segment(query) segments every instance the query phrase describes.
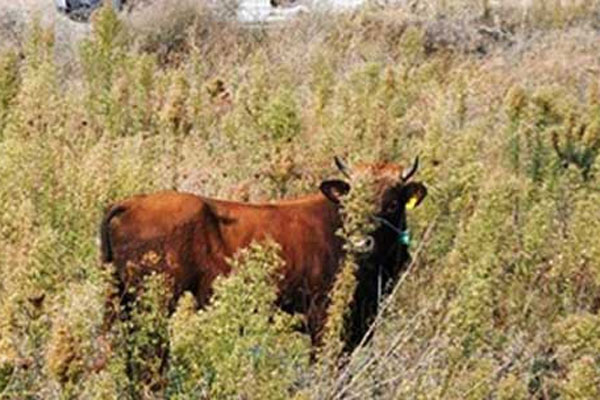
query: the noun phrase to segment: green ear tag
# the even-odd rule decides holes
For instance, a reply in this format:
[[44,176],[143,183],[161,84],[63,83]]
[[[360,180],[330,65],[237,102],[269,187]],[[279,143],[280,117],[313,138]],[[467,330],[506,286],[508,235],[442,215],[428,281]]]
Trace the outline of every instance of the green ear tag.
[[409,246],[410,244],[410,234],[409,230],[403,230],[399,235],[399,242],[404,245]]

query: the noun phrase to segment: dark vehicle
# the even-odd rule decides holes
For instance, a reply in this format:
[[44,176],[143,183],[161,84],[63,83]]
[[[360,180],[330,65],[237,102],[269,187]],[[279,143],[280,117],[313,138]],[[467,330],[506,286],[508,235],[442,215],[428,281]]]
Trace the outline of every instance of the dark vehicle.
[[[103,4],[103,0],[54,0],[58,11],[74,21],[81,22],[87,22],[93,12]],[[121,10],[126,0],[111,0],[114,8],[118,10]]]

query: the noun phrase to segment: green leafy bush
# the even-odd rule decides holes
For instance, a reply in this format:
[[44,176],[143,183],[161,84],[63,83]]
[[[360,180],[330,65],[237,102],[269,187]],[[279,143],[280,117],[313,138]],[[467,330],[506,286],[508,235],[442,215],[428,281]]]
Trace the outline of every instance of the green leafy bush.
[[[455,0],[383,7],[369,6],[354,13],[314,14],[278,25],[248,27],[217,19],[204,8],[185,8],[156,15],[161,20],[120,18],[108,6],[98,12],[78,53],[64,55],[51,30],[32,20],[22,44],[2,40],[0,68],[0,398],[217,398],[228,397],[267,398],[598,398],[598,318],[600,299],[599,96],[598,1],[471,2]],[[387,302],[371,340],[351,355],[341,354],[348,305],[356,283],[352,244],[359,243],[372,227],[363,218],[372,211],[368,181],[357,183],[345,206],[343,232],[350,249],[333,292],[328,326],[318,363],[310,364],[307,339],[293,329],[297,318],[281,313],[276,306],[276,272],[281,265],[275,244],[254,245],[231,261],[236,273],[217,282],[212,305],[198,312],[189,293],[183,296],[175,314],[168,316],[168,297],[160,276],[149,277],[127,321],[120,321],[108,332],[102,332],[102,311],[110,271],[98,265],[97,226],[107,204],[130,194],[172,188],[221,198],[265,201],[317,192],[319,183],[333,174],[332,155],[342,155],[358,162],[409,162],[418,153],[422,159],[419,176],[430,192],[426,202],[407,216],[414,239],[412,266]]]
[[251,399],[286,399],[292,396],[308,366],[309,338],[293,330],[300,321],[278,309],[275,304],[277,293],[276,284],[283,262],[278,254],[280,246],[268,242],[262,245],[254,243],[248,249],[240,250],[231,262],[232,274],[228,278],[218,277],[214,287],[214,295],[206,309],[196,312],[193,298],[188,294],[180,300],[178,308],[171,321],[172,339],[171,343],[170,396],[174,398],[195,398],[199,397],[228,398],[239,396]]

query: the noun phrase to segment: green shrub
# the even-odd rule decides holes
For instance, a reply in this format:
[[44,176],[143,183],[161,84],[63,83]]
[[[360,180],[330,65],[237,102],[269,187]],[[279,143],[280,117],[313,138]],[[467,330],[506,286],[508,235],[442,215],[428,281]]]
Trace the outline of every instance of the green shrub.
[[171,300],[167,278],[161,275],[154,274],[144,277],[141,288],[132,290],[137,292],[129,314],[130,319],[126,321],[124,343],[127,355],[127,372],[132,393],[152,393],[157,396],[161,397],[166,389],[166,380],[163,373],[167,366],[167,354],[169,345],[168,326],[168,307]]
[[2,137],[2,132],[6,123],[6,119],[9,114],[9,109],[12,105],[13,100],[18,92],[20,76],[19,71],[18,55],[14,52],[10,51],[6,51],[0,54],[0,137]]
[[[109,6],[97,12],[79,53],[65,59],[52,31],[33,20],[21,44],[3,40],[0,64],[0,398],[226,397],[279,398],[466,398],[598,398],[598,322],[600,283],[599,113],[597,16],[599,1],[472,2],[456,1],[418,2],[386,8],[370,6],[358,12],[335,15],[316,13],[278,25],[248,27],[217,18],[209,9],[158,9],[157,21],[141,14],[116,15]],[[170,319],[162,277],[150,277],[127,323],[117,322],[110,332],[100,332],[100,318],[108,271],[98,266],[97,226],[107,204],[131,194],[173,188],[221,198],[263,201],[317,192],[319,183],[334,173],[330,157],[337,154],[362,162],[387,161],[406,163],[419,153],[422,161],[418,179],[428,185],[429,199],[407,217],[414,236],[413,263],[380,319],[371,341],[351,355],[342,355],[344,324],[355,283],[354,247],[372,227],[363,219],[371,210],[368,186],[357,186],[347,204],[343,233],[350,246],[333,294],[325,342],[318,364],[308,365],[308,339],[293,330],[296,319],[274,307],[275,283],[270,273],[282,265],[272,245],[255,246],[232,261],[237,274],[218,280],[212,305],[198,313],[188,294]],[[96,354],[110,354],[102,369]],[[219,80],[223,90],[215,97],[214,84]]]
[[101,350],[97,348],[96,339],[99,335],[103,312],[104,301],[103,297],[104,293],[101,287],[96,287],[90,284],[72,285],[64,291],[69,294],[69,298],[60,301],[61,306],[54,313],[50,337],[46,346],[45,361],[50,376],[60,384],[64,396],[73,396],[78,393],[81,383],[87,376],[96,358],[102,357]]
[[308,364],[308,337],[293,331],[299,320],[279,310],[275,305],[277,274],[283,263],[278,253],[280,248],[274,243],[254,244],[247,249],[240,250],[231,262],[232,273],[228,278],[218,277],[214,287],[214,294],[207,308],[196,313],[193,298],[187,294],[180,300],[178,308],[171,321],[172,340],[171,345],[172,362],[170,369],[170,396],[176,398],[195,398],[205,396],[212,398],[242,397],[252,399],[273,398],[290,398],[295,391]]

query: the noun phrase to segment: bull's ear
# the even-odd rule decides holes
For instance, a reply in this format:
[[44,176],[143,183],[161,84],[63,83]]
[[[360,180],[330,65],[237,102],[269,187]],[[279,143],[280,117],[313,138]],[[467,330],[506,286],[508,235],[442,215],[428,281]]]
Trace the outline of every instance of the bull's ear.
[[410,210],[418,206],[427,195],[427,191],[426,186],[419,182],[413,182],[408,184],[403,187],[403,194],[402,196],[405,202],[405,209]]
[[348,183],[341,180],[329,180],[321,183],[320,188],[321,192],[331,201],[337,204],[339,204],[343,196],[349,193],[350,189],[350,185]]

